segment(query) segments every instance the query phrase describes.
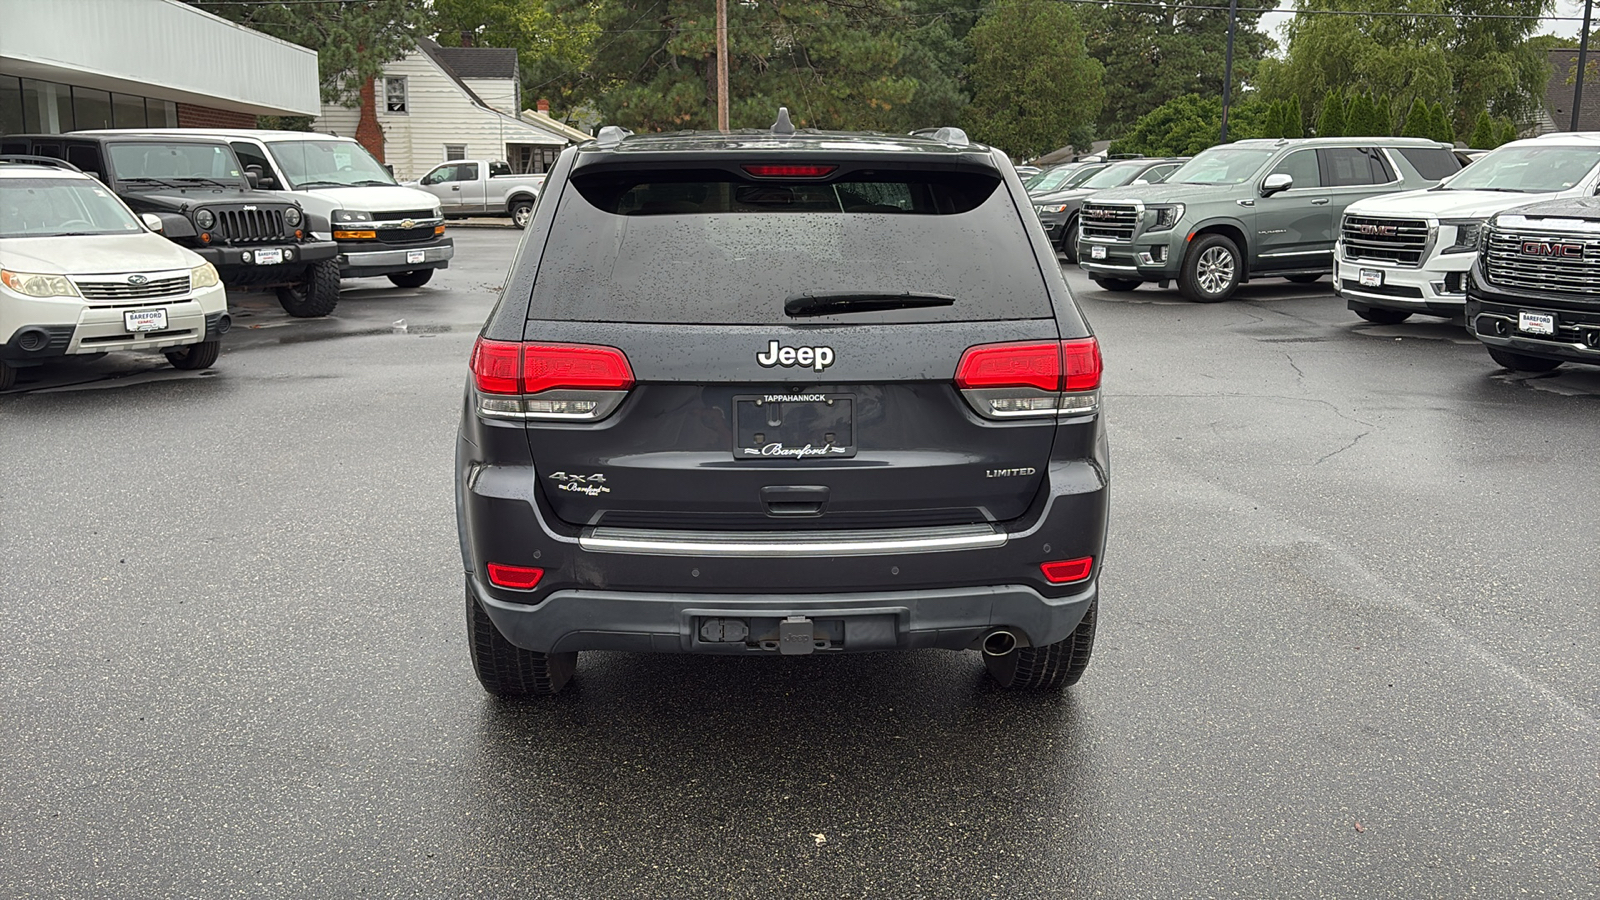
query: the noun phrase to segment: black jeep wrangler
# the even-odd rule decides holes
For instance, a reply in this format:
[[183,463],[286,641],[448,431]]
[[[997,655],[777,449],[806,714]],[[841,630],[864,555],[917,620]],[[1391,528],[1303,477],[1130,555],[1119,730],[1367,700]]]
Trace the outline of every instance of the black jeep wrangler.
[[278,192],[257,190],[226,141],[201,137],[72,134],[64,135],[9,135],[0,140],[0,154],[25,154],[63,159],[102,181],[136,212],[159,216],[165,237],[190,249],[214,265],[227,287],[275,289],[282,307],[293,317],[316,317],[331,314],[338,301],[340,277],[336,242],[311,238],[314,231],[329,232],[328,223],[313,223],[297,202]]

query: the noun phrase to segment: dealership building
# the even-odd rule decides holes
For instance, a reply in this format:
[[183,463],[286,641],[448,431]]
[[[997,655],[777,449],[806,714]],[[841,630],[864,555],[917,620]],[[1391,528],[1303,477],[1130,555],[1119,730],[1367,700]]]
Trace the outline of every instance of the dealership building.
[[314,116],[322,112],[316,52],[237,25],[177,0],[0,0],[0,133],[56,133],[95,128],[156,127],[255,127],[257,115]]

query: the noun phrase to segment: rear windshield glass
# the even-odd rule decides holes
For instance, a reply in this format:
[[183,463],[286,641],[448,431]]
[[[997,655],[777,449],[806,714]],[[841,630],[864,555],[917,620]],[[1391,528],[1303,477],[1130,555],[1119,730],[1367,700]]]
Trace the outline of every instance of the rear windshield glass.
[[1050,317],[1049,299],[1020,214],[996,174],[859,171],[828,180],[748,180],[724,171],[652,171],[578,175],[561,197],[534,287],[529,317],[589,321],[713,324],[770,324],[795,322],[784,314],[785,300],[796,295],[826,293],[879,294],[930,293],[955,298],[950,305],[815,317],[804,321],[873,322],[970,321]]
[[1461,170],[1461,163],[1452,151],[1442,148],[1399,148],[1395,150],[1414,167],[1423,178],[1434,180],[1441,180]]

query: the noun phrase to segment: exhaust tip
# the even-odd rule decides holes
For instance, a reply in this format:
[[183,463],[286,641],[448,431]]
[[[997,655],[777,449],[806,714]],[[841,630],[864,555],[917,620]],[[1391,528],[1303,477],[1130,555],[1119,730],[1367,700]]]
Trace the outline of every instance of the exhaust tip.
[[982,652],[989,656],[1004,656],[1012,652],[1017,647],[1017,639],[1011,632],[1003,630],[996,630],[985,637],[982,646]]

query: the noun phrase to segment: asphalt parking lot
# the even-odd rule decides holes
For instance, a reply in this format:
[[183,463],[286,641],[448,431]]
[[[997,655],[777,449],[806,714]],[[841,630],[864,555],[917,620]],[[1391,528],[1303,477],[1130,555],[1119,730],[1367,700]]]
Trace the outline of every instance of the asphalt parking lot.
[[1059,698],[1005,694],[987,682],[978,656],[939,653],[749,659],[587,654],[570,689],[549,703],[501,704],[482,693],[467,663],[450,465],[468,352],[522,232],[456,228],[457,262],[420,292],[349,282],[335,319],[288,320],[267,297],[246,297],[214,370],[179,373],[155,358],[117,357],[30,373],[0,399],[0,592],[7,611],[0,652],[0,895],[24,897],[651,897],[688,896],[1430,898],[1600,896],[1600,476],[1600,369],[1517,377],[1498,369],[1460,327],[1427,319],[1376,327],[1354,318],[1325,286],[1259,282],[1225,305],[1196,306],[1156,289],[1109,295],[1067,269],[1104,349],[1115,493],[1096,658],[1083,682]]

